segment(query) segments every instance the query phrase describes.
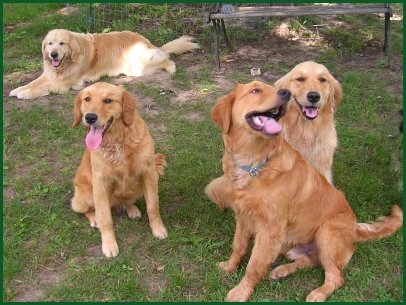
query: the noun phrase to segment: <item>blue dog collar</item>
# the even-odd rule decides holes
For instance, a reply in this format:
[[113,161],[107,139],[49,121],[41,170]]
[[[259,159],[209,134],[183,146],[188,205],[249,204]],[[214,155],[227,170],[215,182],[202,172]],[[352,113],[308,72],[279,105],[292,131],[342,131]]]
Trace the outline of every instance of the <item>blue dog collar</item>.
[[256,167],[244,166],[237,166],[241,169],[249,173],[251,175],[249,176],[253,176],[257,178],[258,178],[258,174],[260,169],[261,169],[265,166],[266,162],[266,160],[262,160]]

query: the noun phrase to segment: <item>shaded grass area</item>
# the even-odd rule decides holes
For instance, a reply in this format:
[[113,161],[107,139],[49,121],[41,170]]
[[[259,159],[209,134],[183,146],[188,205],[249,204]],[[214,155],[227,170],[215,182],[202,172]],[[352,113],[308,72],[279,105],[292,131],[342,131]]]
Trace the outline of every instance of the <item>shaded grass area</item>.
[[[181,62],[172,80],[176,90],[196,90],[200,98],[192,103],[177,103],[169,96],[160,94],[161,83],[155,82],[125,85],[129,90],[153,99],[160,110],[158,114],[140,113],[150,127],[157,151],[166,154],[168,165],[159,183],[160,207],[162,217],[170,236],[164,241],[154,239],[149,229],[144,200],[137,203],[143,215],[140,220],[129,220],[121,210],[114,213],[114,227],[121,254],[115,259],[104,258],[101,254],[100,233],[89,226],[85,217],[72,212],[68,203],[73,195],[72,180],[84,149],[85,129],[71,127],[73,92],[48,97],[45,105],[34,100],[20,103],[7,97],[3,101],[7,107],[3,117],[3,190],[4,194],[3,217],[3,297],[5,301],[21,300],[22,296],[43,301],[222,301],[229,290],[242,279],[249,257],[245,257],[236,274],[225,275],[217,269],[216,263],[227,259],[230,254],[235,224],[231,211],[221,212],[204,196],[204,187],[214,178],[222,174],[221,159],[223,148],[219,130],[210,120],[210,111],[215,99],[228,91],[215,82],[210,55],[205,54],[193,73]],[[360,222],[368,222],[389,213],[392,203],[403,203],[402,139],[397,129],[399,117],[393,116],[402,105],[402,97],[386,89],[403,77],[398,73],[392,73],[377,63],[367,67],[350,68],[337,65],[339,54],[355,54],[355,47],[349,44],[342,53],[333,44],[318,57],[339,79],[344,89],[344,99],[337,112],[336,119],[339,147],[334,160],[334,183],[345,193]],[[360,244],[345,271],[346,285],[330,297],[328,301],[403,301],[403,234],[399,232],[389,238]],[[74,17],[55,15],[63,4],[37,4],[30,11],[22,4],[12,15],[8,4],[4,4],[4,24],[21,23],[3,36],[5,73],[40,70],[40,42],[46,31],[60,25],[75,31],[80,29]],[[285,280],[274,281],[266,277],[256,288],[251,301],[303,301],[311,290],[322,284],[325,277],[321,268],[298,271]],[[288,61],[277,63],[269,61],[262,67],[281,76],[297,63]],[[235,83],[251,81],[251,77],[242,71],[243,63],[225,76]],[[174,33],[145,29],[146,35],[159,35],[166,42]],[[239,45],[253,41],[252,37],[237,35],[232,42]],[[199,113],[203,119],[195,122],[184,117],[184,113]],[[379,32],[382,28],[376,17],[368,21]],[[157,8],[143,7],[144,14],[157,14]],[[210,33],[203,29],[197,38],[204,42]],[[347,22],[356,26],[359,20],[348,18]],[[287,261],[279,257],[273,266]],[[162,6],[161,10],[172,11],[171,7]],[[394,25],[395,35],[402,29]],[[50,12],[45,17],[36,12]],[[153,127],[162,124],[163,130]],[[204,49],[211,49],[206,43]]]

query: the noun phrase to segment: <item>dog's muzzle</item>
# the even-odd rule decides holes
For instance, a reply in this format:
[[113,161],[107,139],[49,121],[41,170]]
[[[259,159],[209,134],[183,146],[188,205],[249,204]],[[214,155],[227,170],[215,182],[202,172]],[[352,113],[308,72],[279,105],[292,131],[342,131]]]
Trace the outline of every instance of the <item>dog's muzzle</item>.
[[256,131],[262,132],[264,134],[273,136],[279,134],[283,127],[277,121],[284,115],[286,111],[287,103],[291,97],[291,92],[286,89],[282,89],[277,92],[279,100],[279,106],[274,107],[265,111],[257,111],[251,112],[246,115],[246,121],[249,126]]
[[62,62],[63,58],[63,56],[60,60],[59,57],[59,53],[55,52],[51,52],[49,55],[50,57],[52,66],[54,66],[56,68],[60,66]]

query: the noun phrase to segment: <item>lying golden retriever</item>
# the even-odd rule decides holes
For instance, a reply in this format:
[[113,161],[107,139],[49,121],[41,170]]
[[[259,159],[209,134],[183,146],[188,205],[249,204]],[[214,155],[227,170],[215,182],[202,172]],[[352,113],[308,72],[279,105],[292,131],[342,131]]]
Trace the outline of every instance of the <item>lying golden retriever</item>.
[[234,272],[248,248],[249,240],[253,237],[255,241],[245,274],[240,283],[227,294],[227,301],[247,301],[251,295],[255,286],[266,273],[271,263],[281,254],[293,259],[293,263],[282,265],[271,271],[271,278],[276,279],[284,277],[298,269],[320,265],[325,269],[325,283],[307,296],[306,301],[323,301],[344,284],[343,270],[353,254],[355,242],[379,238],[390,235],[402,226],[403,212],[397,205],[392,206],[392,216],[382,217],[372,224],[358,223],[354,214],[343,193],[335,188],[302,157],[283,137],[279,121],[284,115],[291,93],[286,89],[277,89],[261,82],[256,81],[243,85],[237,85],[233,91],[219,99],[212,110],[212,120],[221,127],[225,150],[223,157],[223,165],[224,175],[214,180],[207,186],[205,191],[209,198],[221,208],[232,208],[236,216],[236,226],[231,257],[217,266],[229,273]]
[[275,83],[276,88],[281,89],[289,89],[292,94],[292,101],[289,103],[286,115],[281,119],[281,123],[285,139],[307,159],[313,167],[326,177],[329,182],[332,183],[332,169],[333,157],[337,144],[337,136],[334,119],[334,113],[342,97],[342,91],[340,83],[332,76],[325,66],[311,61],[307,61],[299,64]]
[[118,255],[119,249],[114,235],[111,208],[119,205],[123,206],[130,218],[140,217],[141,213],[134,203],[138,198],[145,197],[150,226],[155,237],[162,239],[167,238],[167,232],[159,214],[158,187],[158,176],[163,174],[163,169],[166,163],[164,154],[154,154],[154,144],[145,123],[136,111],[136,99],[122,87],[100,82],[92,85],[80,91],[75,100],[73,127],[77,126],[81,122],[89,129],[85,140],[87,147],[74,179],[75,193],[71,203],[72,209],[76,212],[85,214],[90,221],[91,227],[98,227],[101,233],[102,243],[102,250],[105,256],[114,257]]
[[191,42],[193,38],[187,36],[183,36],[168,43],[159,48],[155,46],[148,40],[140,34],[128,31],[97,34],[87,34],[77,33],[61,29],[56,29],[49,31],[42,43],[43,65],[43,75],[26,85],[10,91],[10,96],[15,96],[20,99],[28,99],[47,95],[51,92],[58,93],[66,92],[71,88],[79,90],[84,87],[86,82],[92,82],[98,80],[102,75],[115,76],[122,74],[135,77],[151,74],[162,69],[173,75],[176,69],[175,63],[169,59],[169,53],[184,53],[199,48],[199,44]]

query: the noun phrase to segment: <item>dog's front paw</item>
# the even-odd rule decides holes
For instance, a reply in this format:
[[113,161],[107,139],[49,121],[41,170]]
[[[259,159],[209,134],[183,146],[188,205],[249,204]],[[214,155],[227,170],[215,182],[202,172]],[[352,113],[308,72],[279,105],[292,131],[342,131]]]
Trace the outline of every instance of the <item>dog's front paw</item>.
[[110,242],[103,242],[102,245],[102,250],[103,254],[107,257],[115,257],[118,255],[119,251],[119,249],[116,241],[112,241]]
[[252,289],[248,289],[240,284],[237,286],[229,291],[225,300],[229,302],[245,302],[248,300],[252,293]]
[[219,262],[217,265],[218,268],[224,270],[227,274],[231,274],[235,272],[236,271],[236,267],[232,266],[231,267],[227,260],[223,262]]
[[151,226],[153,236],[159,239],[165,239],[168,235],[167,231],[164,225],[162,224],[158,224],[160,225],[155,225]]
[[10,98],[12,96],[17,96],[18,92],[22,89],[19,89],[22,87],[18,87],[20,88],[17,88],[11,91],[9,94]]
[[32,90],[28,89],[17,93],[16,95],[18,99],[30,99],[35,97],[31,92],[31,91]]

